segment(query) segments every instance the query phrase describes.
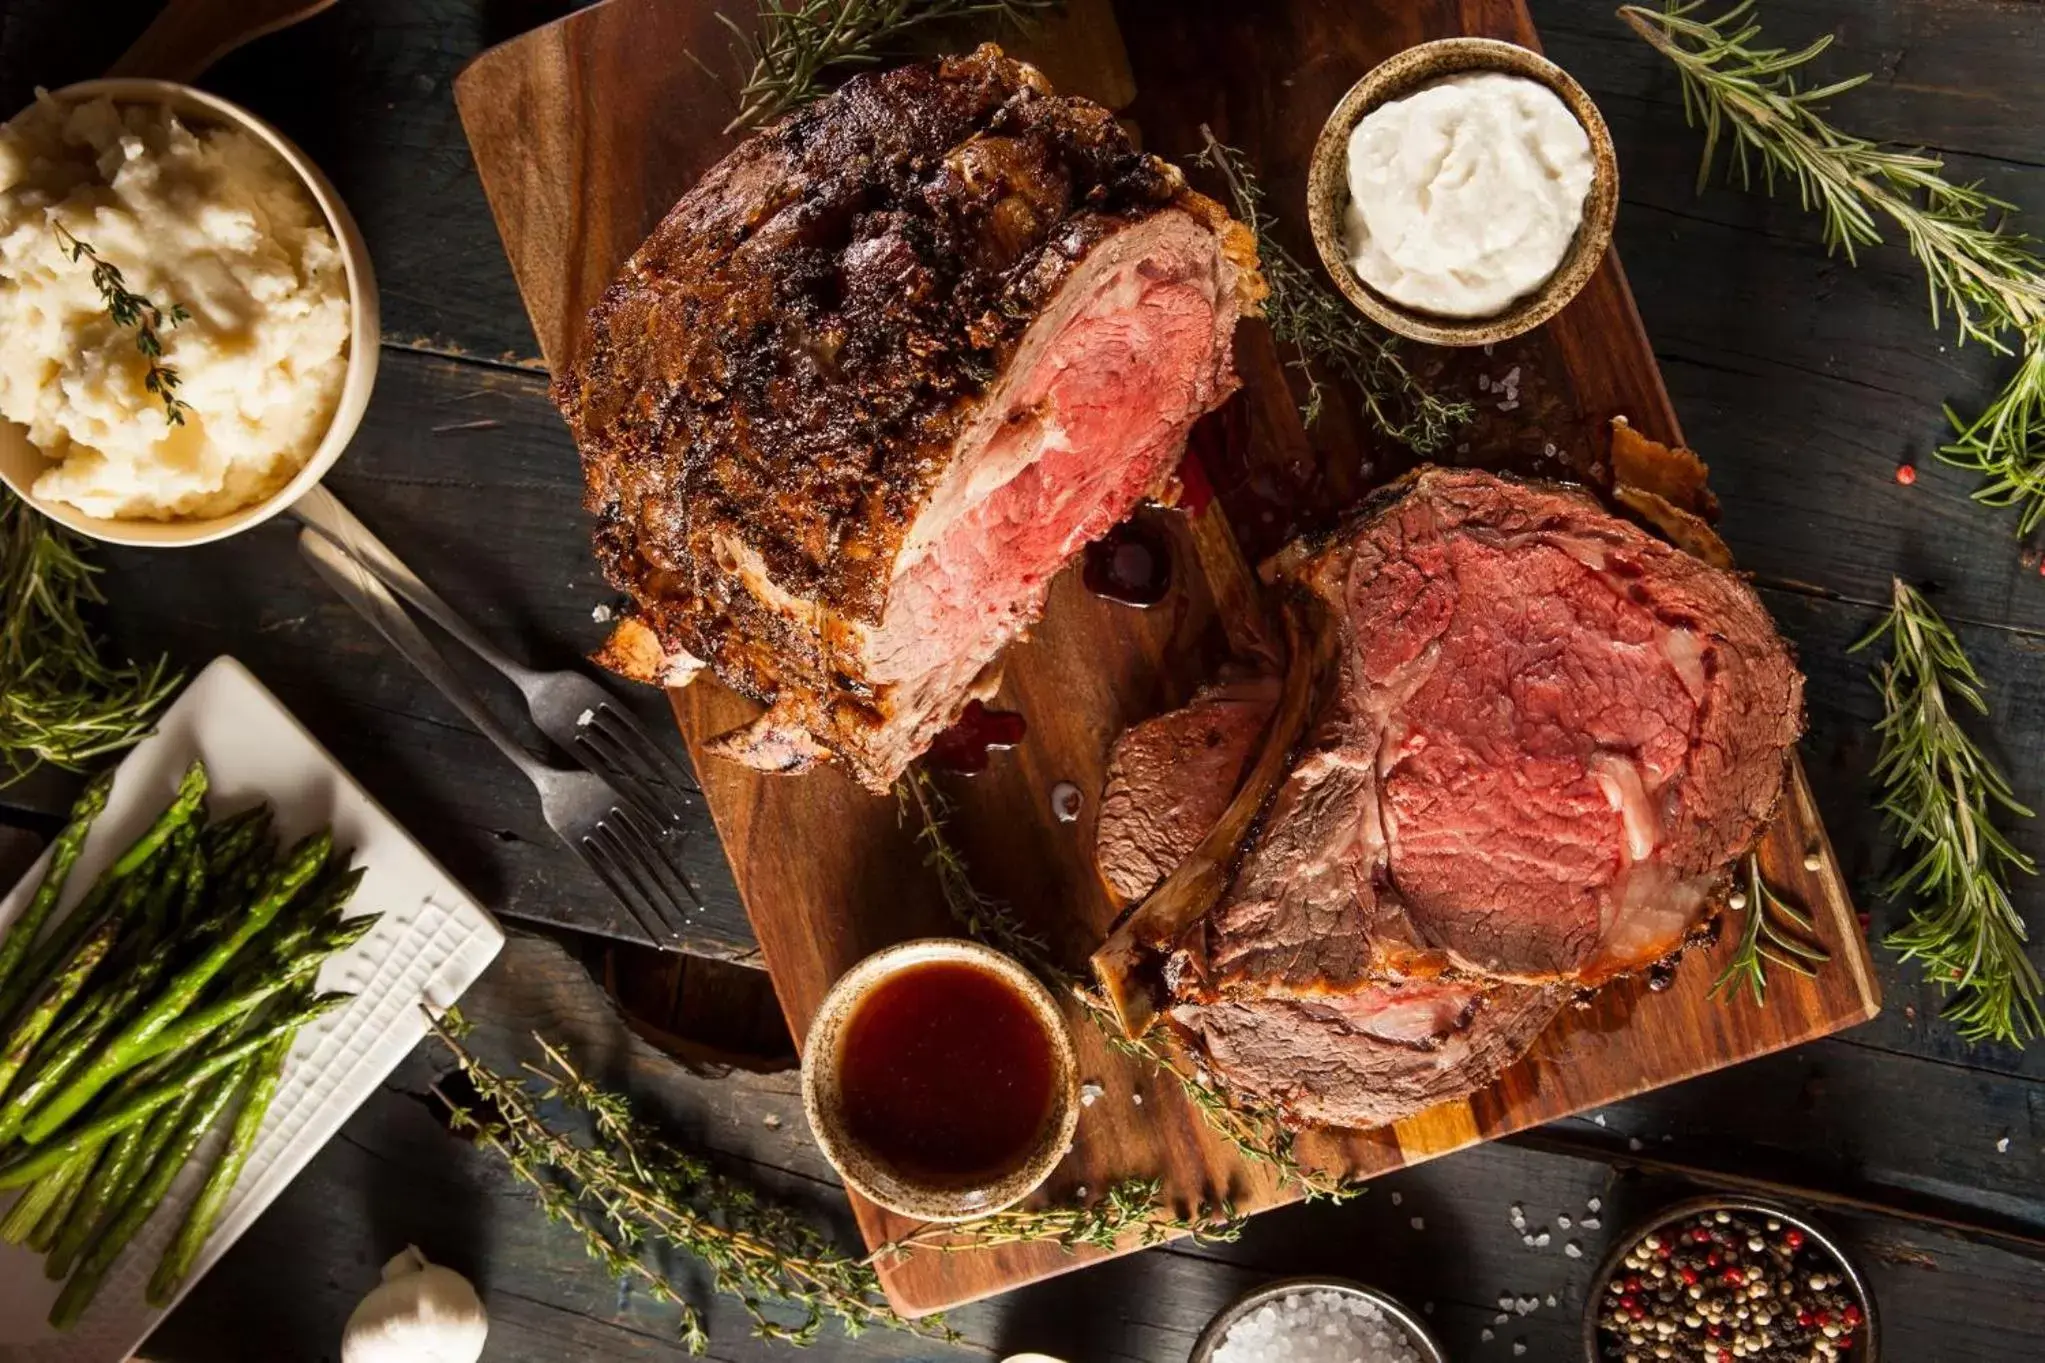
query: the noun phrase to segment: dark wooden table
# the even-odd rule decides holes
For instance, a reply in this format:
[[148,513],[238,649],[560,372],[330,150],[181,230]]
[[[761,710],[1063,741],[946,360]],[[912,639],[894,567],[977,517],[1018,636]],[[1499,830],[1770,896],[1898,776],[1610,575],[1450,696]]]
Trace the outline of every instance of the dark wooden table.
[[[1818,1200],[1873,1272],[1894,1357],[1914,1363],[2038,1357],[2045,1312],[2045,1052],[1965,1046],[1936,1020],[1936,995],[1880,952],[1887,1011],[1853,1033],[1383,1180],[1355,1205],[1271,1213],[1236,1246],[1156,1250],[956,1314],[974,1349],[1175,1363],[1212,1310],[1257,1279],[1304,1270],[1364,1277],[1426,1306],[1457,1359],[1572,1359],[1583,1283],[1603,1241],[1629,1214],[1701,1183],[1760,1179]],[[1795,204],[1692,185],[1697,150],[1673,78],[1612,18],[1609,0],[1532,0],[1549,52],[1591,89],[1613,129],[1625,173],[1618,241],[1686,431],[1711,463],[1730,543],[1799,650],[1811,680],[1806,758],[1834,840],[1878,931],[1896,918],[1877,893],[1889,854],[1867,800],[1876,696],[1846,646],[1872,623],[1894,572],[1932,582],[1985,675],[1996,715],[1989,737],[2028,801],[2045,801],[2045,576],[2006,514],[1970,502],[1971,478],[1933,462],[1942,400],[1978,408],[2003,367],[1928,330],[1920,276],[1899,249],[1866,252],[1859,270],[1826,256]],[[606,592],[586,553],[576,467],[454,115],[449,81],[474,52],[572,8],[552,0],[346,0],[321,17],[233,56],[205,82],[278,124],[328,170],[362,222],[378,264],[387,334],[377,398],[333,484],[371,526],[492,634],[543,662],[567,660],[599,639]],[[148,1353],[159,1360],[333,1359],[342,1322],[384,1258],[411,1241],[478,1280],[492,1312],[491,1360],[680,1358],[670,1314],[610,1280],[518,1193],[499,1166],[445,1135],[425,1095],[442,1061],[424,1050],[405,1065],[159,1332]],[[107,553],[112,634],[129,651],[167,650],[189,668],[225,651],[242,658],[477,895],[510,916],[622,928],[597,886],[552,842],[522,781],[306,570],[280,524],[179,556]],[[1829,73],[1877,73],[1839,112],[1856,131],[1926,142],[2045,224],[2045,8],[1993,0],[1765,0],[1771,38],[1786,44],[1838,32]],[[678,1132],[830,1216],[843,1216],[831,1174],[805,1136],[792,1074],[685,1069],[628,1033],[576,953],[545,936],[520,936],[467,1006],[492,1054],[509,1058],[533,1025],[559,1036]],[[0,107],[103,69],[148,20],[151,0],[33,0],[0,0]],[[707,826],[690,843],[709,900],[696,950],[744,963],[751,936]],[[46,833],[70,792],[67,781],[40,777],[0,794],[0,824]],[[819,1358],[930,1358],[946,1350],[885,1335],[825,1336]],[[1602,1229],[1558,1231],[1547,1250],[1529,1250],[1507,1221],[1512,1204],[1548,1225],[1602,1198]],[[737,1361],[782,1350],[749,1339],[737,1311],[713,1309],[713,1356]],[[1498,1324],[1497,1299],[1532,1294],[1545,1305]],[[2019,886],[2019,905],[2045,930],[2045,886]],[[2039,828],[2022,826],[2018,843],[2045,853]]]

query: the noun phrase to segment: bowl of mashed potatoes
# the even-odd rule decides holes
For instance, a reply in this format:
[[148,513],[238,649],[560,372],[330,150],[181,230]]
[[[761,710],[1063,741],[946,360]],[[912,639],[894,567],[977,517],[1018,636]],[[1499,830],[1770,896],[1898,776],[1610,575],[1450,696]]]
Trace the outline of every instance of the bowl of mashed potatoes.
[[133,546],[182,546],[218,540],[269,518],[318,482],[353,437],[373,387],[380,336],[375,285],[361,234],[330,184],[295,146],[261,120],[219,97],[169,82],[111,78],[40,93],[35,103],[0,127],[0,479],[46,515],[90,537]]
[[1586,92],[1560,68],[1528,49],[1493,39],[1457,38],[1416,45],[1375,67],[1342,98],[1324,126],[1314,152],[1309,177],[1309,220],[1316,247],[1339,289],[1368,317],[1403,336],[1439,345],[1485,345],[1527,332],[1558,313],[1596,272],[1609,246],[1618,197],[1616,157],[1602,118]]

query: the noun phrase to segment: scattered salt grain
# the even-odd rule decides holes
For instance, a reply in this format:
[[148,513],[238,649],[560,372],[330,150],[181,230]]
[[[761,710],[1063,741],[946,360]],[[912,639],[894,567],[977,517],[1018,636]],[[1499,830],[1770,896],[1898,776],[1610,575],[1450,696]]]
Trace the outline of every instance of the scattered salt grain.
[[1544,1248],[1551,1242],[1551,1236],[1548,1231],[1543,1230],[1534,1236],[1534,1245],[1540,1248]]
[[1564,1251],[1567,1257],[1574,1259],[1581,1258],[1583,1252],[1578,1243],[1574,1241],[1570,1241],[1564,1247]]
[[1486,1327],[1480,1331],[1480,1341],[1488,1342],[1495,1338],[1495,1333],[1493,1329]]
[[1519,1315],[1527,1315],[1539,1307],[1540,1302],[1537,1297],[1529,1296],[1517,1299],[1514,1304],[1515,1313]]
[[1486,392],[1490,391],[1491,383],[1489,376],[1480,374],[1477,378],[1477,387],[1480,392]]
[[1587,1202],[1586,1206],[1589,1211],[1595,1213],[1601,1211],[1602,1207],[1601,1199],[1596,1197],[1592,1197]]
[[1370,1301],[1344,1293],[1317,1291],[1287,1295],[1264,1305],[1232,1324],[1212,1357],[1213,1363],[1421,1363],[1421,1357],[1409,1335]]
[[1484,355],[1491,356],[1494,352],[1495,347],[1493,343],[1485,343],[1482,348]]
[[1629,1151],[1634,1152],[1640,1152],[1644,1147],[1642,1141],[1635,1137],[1629,1137],[1627,1143]]
[[1425,1223],[1423,1217],[1416,1216],[1411,1218],[1409,1223],[1412,1229],[1416,1231],[1420,1231],[1425,1229]]
[[1601,1127],[1607,1126],[1605,1114],[1599,1113],[1593,1116],[1593,1121]]
[[1532,1234],[1526,1234],[1522,1236],[1523,1242],[1527,1247],[1534,1247],[1536,1244],[1536,1237]]
[[1391,1193],[1391,1201],[1394,1206],[1402,1205],[1403,1197],[1402,1193],[1395,1191]]
[[599,603],[592,608],[592,620],[597,623],[609,623],[614,617],[613,607],[606,603]]
[[770,1130],[778,1130],[782,1124],[782,1119],[778,1114],[768,1113],[763,1118],[763,1125]]
[[1510,1309],[1515,1298],[1508,1294],[1502,1295],[1497,1299],[1498,1307],[1502,1310]]
[[1509,412],[1515,410],[1519,405],[1517,398],[1510,398],[1498,404],[1498,410],[1502,412]]
[[1509,387],[1517,387],[1521,373],[1521,366],[1515,365],[1506,373],[1504,383]]
[[576,723],[579,728],[586,728],[594,721],[594,709],[585,709],[578,715]]
[[1569,1229],[1572,1223],[1570,1217],[1566,1215],[1558,1215],[1556,1219],[1556,1224],[1562,1229]]
[[1601,1228],[1601,1219],[1594,1217],[1583,1217],[1579,1223],[1582,1228],[1588,1230],[1596,1230]]
[[1494,1324],[1500,1325],[1508,1323],[1510,1319],[1509,1314],[1502,1311],[1495,1316],[1494,1320]]
[[1545,1303],[1548,1308],[1555,1308],[1558,1304],[1558,1298],[1555,1294],[1550,1294],[1545,1297]]
[[1080,1086],[1079,1099],[1083,1106],[1091,1106],[1104,1094],[1104,1087],[1097,1082],[1089,1081]]
[[1141,1106],[1144,1100],[1143,1096],[1140,1092],[1132,1094],[1132,1100],[1135,1105]]
[[1514,1356],[1524,1356],[1527,1352],[1527,1344],[1522,1340],[1515,1340],[1512,1345],[1512,1352]]
[[1998,1153],[2007,1153],[2010,1145],[2010,1138],[2007,1136],[2003,1136],[1996,1142],[1996,1149]]

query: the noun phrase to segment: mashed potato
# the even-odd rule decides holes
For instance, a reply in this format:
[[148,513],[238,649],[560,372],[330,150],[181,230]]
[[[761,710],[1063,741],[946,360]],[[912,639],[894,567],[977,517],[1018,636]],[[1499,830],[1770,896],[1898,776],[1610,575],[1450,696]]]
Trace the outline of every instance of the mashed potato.
[[[343,382],[351,323],[344,264],[325,219],[293,171],[271,148],[241,129],[188,127],[162,106],[95,101],[63,104],[46,97],[0,129],[0,416],[27,426],[30,441],[56,462],[35,484],[35,493],[98,517],[172,519],[220,516],[269,495],[304,465],[330,424]],[[145,390],[148,361],[137,349],[135,329],[115,326],[92,279],[91,260],[71,260],[56,229],[61,226],[122,273],[126,288],[165,310],[181,305],[188,320],[161,330],[164,363],[177,370],[186,420],[170,422],[162,398]]]

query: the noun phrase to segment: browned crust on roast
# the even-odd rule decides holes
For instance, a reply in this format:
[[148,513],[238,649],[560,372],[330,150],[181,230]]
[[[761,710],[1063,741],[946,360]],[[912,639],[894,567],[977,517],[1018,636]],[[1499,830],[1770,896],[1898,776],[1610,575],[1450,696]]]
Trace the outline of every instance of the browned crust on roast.
[[[666,654],[701,657],[727,685],[764,702],[796,689],[854,724],[873,697],[855,668],[835,664],[853,649],[846,631],[878,623],[903,536],[947,467],[959,437],[1030,324],[1094,246],[1128,225],[1174,207],[1218,233],[1222,254],[1240,267],[1238,303],[1249,309],[1262,294],[1252,236],[1160,159],[1138,151],[1105,108],[1052,94],[1040,73],[987,45],[972,54],[854,78],[837,94],[746,140],[677,203],[590,314],[579,364],[558,375],[552,391],[581,448],[599,561]],[[786,598],[772,609],[745,586],[737,546]],[[638,645],[600,656],[636,665]]]

